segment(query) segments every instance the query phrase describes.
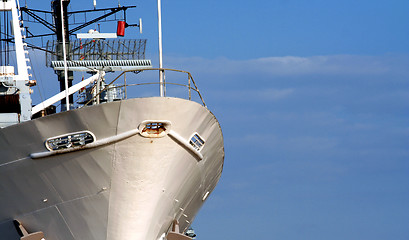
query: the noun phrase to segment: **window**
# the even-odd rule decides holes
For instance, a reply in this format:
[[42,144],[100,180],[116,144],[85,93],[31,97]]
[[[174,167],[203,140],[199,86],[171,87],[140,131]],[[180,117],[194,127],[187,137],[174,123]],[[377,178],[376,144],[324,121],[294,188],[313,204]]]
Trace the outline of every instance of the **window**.
[[189,143],[198,151],[200,151],[203,146],[204,146],[205,142],[203,138],[197,133],[196,134],[195,132],[191,138]]

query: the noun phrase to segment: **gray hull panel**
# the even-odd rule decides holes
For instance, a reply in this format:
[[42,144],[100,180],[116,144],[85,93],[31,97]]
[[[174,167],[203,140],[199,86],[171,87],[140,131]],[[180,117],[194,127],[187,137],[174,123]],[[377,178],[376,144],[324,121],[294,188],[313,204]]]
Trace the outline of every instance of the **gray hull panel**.
[[[223,141],[219,124],[213,115],[205,108],[194,102],[173,98],[140,98],[104,104],[57,114],[1,129],[0,134],[1,153],[0,166],[0,235],[15,240],[16,234],[11,222],[15,219],[19,220],[29,232],[44,231],[46,239],[71,240],[84,240],[157,239],[164,233],[168,231],[173,220],[178,220],[182,230],[189,226],[203,202],[203,197],[214,189],[222,170],[224,154]],[[196,131],[207,141],[201,151],[203,159],[199,159],[188,149],[168,135],[160,138],[147,138],[138,134],[118,142],[94,148],[37,159],[30,159],[29,154],[47,151],[43,142],[48,138],[68,133],[89,130],[99,139],[108,138],[136,128],[145,120],[165,120],[171,122],[171,129],[187,141]]]

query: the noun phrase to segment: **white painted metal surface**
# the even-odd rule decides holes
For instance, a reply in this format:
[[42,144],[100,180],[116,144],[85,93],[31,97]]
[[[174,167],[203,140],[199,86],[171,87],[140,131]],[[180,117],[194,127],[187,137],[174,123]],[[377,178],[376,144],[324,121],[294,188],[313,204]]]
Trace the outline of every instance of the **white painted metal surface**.
[[[74,71],[88,71],[92,70],[113,71],[135,71],[146,68],[152,67],[151,61],[143,59],[136,59],[132,60],[79,60],[67,61],[67,69]],[[64,65],[63,61],[52,61],[51,64],[54,70],[64,70]]]
[[0,114],[0,128],[19,123],[19,118],[18,113],[4,113]]
[[[156,240],[167,234],[173,221],[179,221],[181,233],[189,226],[206,197],[214,188],[222,172],[224,154],[223,141],[219,124],[213,115],[204,107],[194,102],[176,98],[157,97],[126,100],[98,105],[56,114],[0,129],[0,143],[1,147],[0,173],[0,233],[7,239],[13,240],[17,236],[11,220],[16,219],[33,232],[44,232],[45,239],[68,240],[121,240],[125,239],[146,240]],[[128,138],[87,149],[35,159],[29,157],[31,153],[48,151],[44,145],[46,139],[72,132],[87,130],[95,134],[96,139],[105,139],[138,130],[140,123],[150,119],[166,119],[172,123],[172,130],[187,142],[192,133],[197,132],[207,141],[200,153],[204,156],[200,162],[190,150],[170,137],[151,138],[132,132]]]
[[19,63],[17,67],[18,73],[17,75],[16,73],[16,80],[28,80],[28,76],[26,60],[25,52],[23,44],[21,30],[22,32],[22,30],[19,23],[19,16],[16,5],[16,1],[14,0],[8,0],[5,2],[3,1],[0,5],[0,10],[7,11],[11,11],[12,15],[12,21],[11,23],[14,30],[13,32],[14,36],[15,42],[16,61]]
[[91,33],[80,33],[76,34],[76,37],[79,39],[86,39],[90,38],[97,39],[105,39],[110,38],[108,39],[117,38],[117,34],[115,33],[105,33],[93,32]]
[[[158,31],[159,57],[159,68],[163,68],[163,63],[162,44],[162,30],[161,11],[161,0],[157,0],[158,18]],[[160,91],[160,96],[163,97],[164,97],[165,93],[164,95],[164,71],[160,70],[159,73]]]
[[189,144],[189,140],[185,139],[176,132],[172,130],[169,133],[170,136],[178,142],[178,143],[182,145],[186,148],[192,153],[197,156],[198,159],[201,160],[203,159],[203,155]]
[[65,149],[58,150],[54,151],[46,151],[34,153],[31,153],[30,156],[33,159],[43,158],[55,155],[73,152],[87,149],[94,148],[118,142],[135,135],[139,133],[139,129],[133,129],[126,132],[113,136],[98,140],[92,143],[86,145],[82,147],[76,147]]

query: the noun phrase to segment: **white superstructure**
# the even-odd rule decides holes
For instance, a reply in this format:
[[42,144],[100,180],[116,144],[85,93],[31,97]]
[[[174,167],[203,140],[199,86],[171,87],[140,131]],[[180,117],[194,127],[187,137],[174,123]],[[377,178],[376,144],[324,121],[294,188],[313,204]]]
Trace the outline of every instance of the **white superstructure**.
[[[25,50],[26,44],[23,43],[22,38],[22,32],[24,29],[20,27],[19,14],[15,0],[10,0],[0,2],[0,11],[5,12],[10,12],[13,20],[11,24],[13,31],[15,47],[15,55],[17,63],[17,73],[14,73],[14,68],[11,66],[0,66],[0,84],[7,88],[10,91],[19,91],[18,98],[20,105],[20,115],[16,118],[21,122],[27,121],[31,119],[31,106],[30,85],[34,85],[36,81],[30,81],[29,78],[27,62],[29,60],[26,55],[27,51]],[[0,126],[6,126],[15,123],[16,115],[14,114],[0,114],[0,120],[1,118]]]

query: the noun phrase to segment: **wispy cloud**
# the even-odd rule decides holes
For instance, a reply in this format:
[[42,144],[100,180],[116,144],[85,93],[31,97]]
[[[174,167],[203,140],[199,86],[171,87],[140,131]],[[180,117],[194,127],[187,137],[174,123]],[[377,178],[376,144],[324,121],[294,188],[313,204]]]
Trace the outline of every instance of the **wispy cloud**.
[[265,73],[263,74],[276,75],[293,76],[315,74],[329,74],[354,75],[358,74],[367,75],[372,75],[388,73],[392,72],[397,73],[404,73],[408,75],[409,71],[406,67],[409,63],[409,56],[394,56],[390,55],[380,56],[335,55],[329,56],[319,56],[305,57],[293,56],[269,57],[246,60],[233,60],[225,58],[210,59],[206,59],[198,57],[184,58],[167,57],[167,61],[173,66],[178,67],[184,66],[195,72],[200,72],[205,71],[209,73],[222,74]]

